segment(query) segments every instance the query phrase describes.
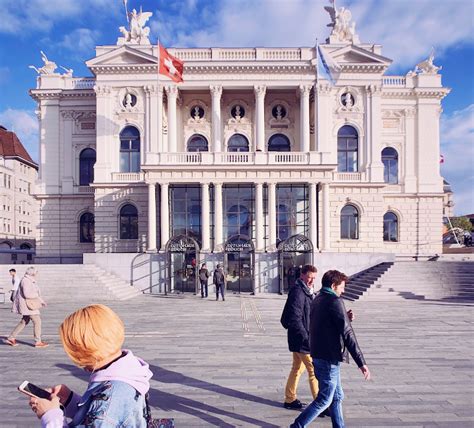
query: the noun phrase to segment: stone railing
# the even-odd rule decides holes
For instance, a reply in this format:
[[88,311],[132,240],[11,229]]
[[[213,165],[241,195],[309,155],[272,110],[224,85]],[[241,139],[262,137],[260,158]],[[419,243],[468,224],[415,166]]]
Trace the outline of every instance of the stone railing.
[[365,181],[365,174],[364,174],[360,172],[334,172],[333,175],[333,181],[338,182],[358,182]]
[[158,165],[213,165],[217,166],[222,165],[280,165],[309,164],[309,153],[303,152],[223,152],[219,153],[207,152],[183,152],[179,153],[160,153]]
[[119,172],[114,172],[116,173],[112,173],[112,181],[115,182],[125,183],[136,182],[140,182],[144,180],[144,174],[142,173],[130,172],[131,173]]
[[406,85],[406,77],[404,76],[387,76],[382,79],[383,86],[400,87],[405,87]]
[[94,192],[94,187],[88,186],[75,186],[76,192],[74,193],[87,194],[93,194]]
[[93,88],[95,84],[95,78],[73,78],[70,80],[71,88],[72,89],[93,89]]
[[193,49],[169,48],[171,54],[184,61],[283,61],[288,61],[311,60],[314,55],[314,49],[310,48],[217,48]]

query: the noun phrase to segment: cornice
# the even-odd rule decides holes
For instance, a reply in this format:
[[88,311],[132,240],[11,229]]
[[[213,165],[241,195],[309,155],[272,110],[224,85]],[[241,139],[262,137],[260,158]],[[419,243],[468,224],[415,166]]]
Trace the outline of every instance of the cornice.
[[339,63],[338,65],[340,68],[342,73],[347,72],[368,73],[382,73],[389,67],[384,64],[349,64]]
[[34,99],[39,101],[42,100],[60,99],[69,98],[77,98],[92,97],[90,98],[97,96],[93,90],[75,91],[61,90],[47,89],[49,90],[30,90],[30,96]]
[[382,88],[382,97],[387,98],[412,98],[410,99],[419,98],[428,98],[441,100],[450,93],[450,89],[446,88],[421,88],[399,89],[392,89]]

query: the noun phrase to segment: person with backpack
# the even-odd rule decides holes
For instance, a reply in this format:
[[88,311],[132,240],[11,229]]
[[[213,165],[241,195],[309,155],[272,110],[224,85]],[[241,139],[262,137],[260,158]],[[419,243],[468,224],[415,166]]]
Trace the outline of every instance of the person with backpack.
[[310,307],[314,296],[313,285],[317,272],[317,267],[308,264],[302,267],[300,277],[296,279],[294,286],[290,288],[288,296],[281,319],[282,326],[287,329],[288,346],[293,358],[293,362],[285,388],[285,400],[283,406],[288,409],[301,410],[306,404],[297,399],[297,388],[299,379],[306,367],[308,373],[309,383],[313,399],[316,398],[318,391],[318,384],[315,376],[313,364],[310,354],[309,334],[310,322]]
[[222,298],[223,301],[225,301],[224,291],[226,282],[225,275],[222,267],[219,263],[215,271],[214,270],[213,278],[213,282],[216,288],[216,301],[218,301],[219,297],[219,291],[220,291]]

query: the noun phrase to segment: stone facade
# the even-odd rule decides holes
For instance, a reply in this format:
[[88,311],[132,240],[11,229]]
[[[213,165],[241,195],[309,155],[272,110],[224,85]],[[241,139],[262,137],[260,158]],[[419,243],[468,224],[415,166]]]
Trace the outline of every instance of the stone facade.
[[[173,188],[195,189],[200,195],[198,222],[199,260],[230,261],[226,251],[234,214],[224,211],[227,194],[240,185],[251,195],[250,224],[245,224],[252,253],[254,277],[260,269],[278,277],[279,244],[285,232],[282,210],[288,208],[290,234],[303,234],[311,242],[314,255],[337,253],[391,253],[410,256],[429,256],[440,252],[443,208],[443,183],[439,168],[439,118],[442,98],[450,91],[443,86],[432,57],[405,76],[384,76],[392,61],[382,55],[380,45],[359,43],[354,27],[347,27],[335,25],[328,42],[313,48],[173,48],[167,51],[184,62],[184,83],[177,85],[166,77],[157,75],[158,47],[122,41],[118,46],[97,46],[96,57],[86,62],[95,78],[75,78],[69,75],[41,74],[31,95],[38,103],[41,133],[41,171],[38,194],[42,206],[38,239],[38,256],[46,261],[81,259],[82,253],[161,253],[163,263],[180,221],[176,216]],[[283,187],[304,192],[306,210],[278,202]],[[95,222],[94,242],[80,243],[81,215],[91,212]],[[94,181],[82,185],[84,166],[81,159],[87,148],[95,150]],[[183,230],[193,229],[192,207],[181,215],[187,220]],[[341,212],[347,205],[355,209],[355,220]],[[123,215],[124,206],[135,211],[131,217]],[[242,147],[233,152],[236,134]],[[193,141],[202,146],[195,151]],[[323,78],[323,66],[329,75]]]

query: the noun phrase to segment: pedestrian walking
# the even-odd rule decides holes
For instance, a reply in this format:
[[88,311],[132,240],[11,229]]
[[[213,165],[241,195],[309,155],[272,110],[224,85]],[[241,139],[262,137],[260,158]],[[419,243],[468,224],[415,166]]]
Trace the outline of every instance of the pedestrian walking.
[[306,404],[297,399],[297,388],[299,380],[305,368],[308,374],[310,388],[314,399],[317,396],[318,388],[310,353],[309,333],[310,327],[310,307],[314,296],[313,287],[317,272],[317,268],[312,265],[306,265],[301,268],[301,276],[297,278],[294,285],[290,288],[287,300],[282,316],[282,323],[287,330],[288,349],[292,352],[293,361],[285,389],[285,400],[283,404],[285,408],[298,410],[303,408]]
[[346,311],[341,295],[344,291],[347,278],[345,274],[336,270],[330,270],[323,275],[321,291],[314,300],[311,305],[310,338],[310,345],[315,371],[319,384],[319,391],[316,398],[296,419],[290,428],[301,428],[306,427],[329,406],[332,422],[332,426],[336,428],[344,428],[344,423],[342,409],[342,401],[344,397],[341,383],[340,370],[340,362],[348,360],[348,350],[366,380],[370,380],[370,372],[358,344],[350,319],[351,313]]
[[[82,397],[72,391],[65,385],[57,385],[50,388],[51,394],[49,400],[35,397],[30,398],[30,406],[35,414],[40,418],[42,427],[46,428],[87,426],[145,428],[149,426],[159,426],[151,418],[149,406],[146,396],[150,387],[149,380],[153,376],[147,363],[133,354],[130,350],[122,349],[125,335],[123,322],[109,307],[102,305],[92,305],[78,310],[66,318],[61,325],[59,331],[65,352],[75,364],[90,373],[88,387]],[[72,419],[68,425],[66,416]]]
[[210,275],[205,263],[202,263],[201,267],[199,271],[199,276],[201,292],[201,297],[203,298],[207,298],[208,296],[208,279]]
[[11,312],[22,315],[22,317],[20,321],[5,341],[9,346],[17,346],[18,344],[16,337],[31,321],[33,321],[35,346],[37,348],[44,348],[49,345],[41,339],[41,324],[40,309],[46,306],[46,302],[42,299],[40,291],[36,281],[37,271],[34,267],[29,267],[21,281],[17,291],[15,294]]
[[224,272],[222,266],[218,264],[215,271],[214,270],[213,278],[213,282],[216,288],[216,301],[218,301],[219,297],[219,291],[220,291],[222,298],[223,301],[225,301],[225,297],[224,293],[226,282],[226,280]]
[[12,268],[8,271],[11,277],[11,282],[10,297],[10,301],[14,303],[14,299],[19,287],[20,281],[19,277],[17,274],[16,269]]

